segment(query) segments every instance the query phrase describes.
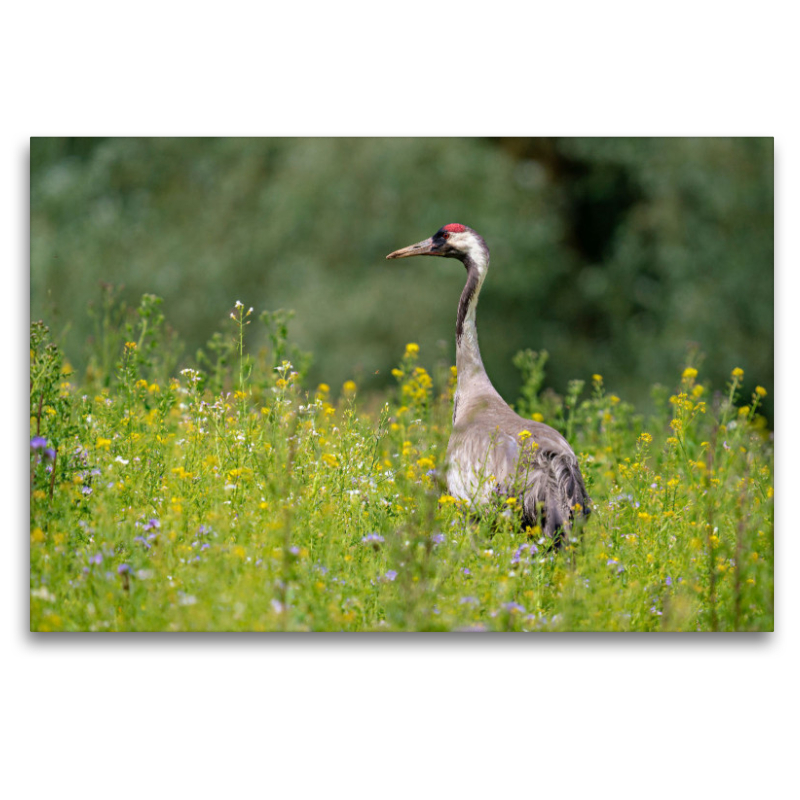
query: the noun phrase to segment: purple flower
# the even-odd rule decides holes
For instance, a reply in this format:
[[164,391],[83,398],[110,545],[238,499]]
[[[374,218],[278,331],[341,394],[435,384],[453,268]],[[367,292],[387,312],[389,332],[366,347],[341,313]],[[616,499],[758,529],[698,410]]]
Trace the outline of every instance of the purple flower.
[[511,613],[516,612],[525,613],[526,609],[518,603],[514,602],[509,602],[502,605],[503,609]]
[[41,450],[45,448],[47,444],[46,439],[40,436],[36,436],[30,439],[30,446],[31,450]]
[[128,573],[129,573],[130,569],[129,565],[124,563],[118,566],[117,570],[118,574],[122,575]]
[[435,544],[439,544],[443,542],[445,538],[444,534],[442,533],[436,533],[438,534],[434,534],[431,538],[431,541]]
[[465,596],[460,598],[460,604],[469,604],[473,605],[479,602],[477,597],[471,596]]
[[90,564],[94,564],[99,565],[103,562],[103,555],[99,552],[92,556],[89,560]]
[[145,531],[156,529],[160,529],[160,523],[158,519],[152,518],[143,526]]
[[465,567],[461,569],[463,575],[467,576],[471,575],[471,572],[469,568]]
[[667,576],[665,582],[667,586],[671,586],[672,584],[672,578],[669,576]]
[[151,549],[151,546],[147,540],[143,537],[141,536],[137,536],[132,540],[135,542],[139,542],[143,544],[147,549]]
[[361,541],[363,543],[371,544],[376,547],[381,543],[385,541],[383,536],[377,533],[373,532],[362,538]]
[[393,581],[395,580],[397,576],[397,572],[393,570],[388,570],[383,577],[389,581]]

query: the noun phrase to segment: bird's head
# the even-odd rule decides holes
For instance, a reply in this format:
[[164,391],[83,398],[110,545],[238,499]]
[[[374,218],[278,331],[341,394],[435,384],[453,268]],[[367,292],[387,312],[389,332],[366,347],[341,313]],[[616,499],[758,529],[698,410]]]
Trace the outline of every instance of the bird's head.
[[396,259],[424,255],[448,257],[461,260],[469,269],[470,263],[482,266],[487,265],[489,254],[488,249],[482,237],[469,227],[455,222],[441,227],[434,235],[427,239],[393,252],[386,256],[387,259]]

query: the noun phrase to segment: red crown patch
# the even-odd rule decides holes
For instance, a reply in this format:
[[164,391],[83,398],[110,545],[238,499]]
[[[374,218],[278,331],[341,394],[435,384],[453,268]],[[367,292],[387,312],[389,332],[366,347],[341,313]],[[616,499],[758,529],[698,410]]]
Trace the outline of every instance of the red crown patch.
[[466,227],[463,225],[454,223],[443,226],[443,230],[454,233],[460,233],[466,231]]

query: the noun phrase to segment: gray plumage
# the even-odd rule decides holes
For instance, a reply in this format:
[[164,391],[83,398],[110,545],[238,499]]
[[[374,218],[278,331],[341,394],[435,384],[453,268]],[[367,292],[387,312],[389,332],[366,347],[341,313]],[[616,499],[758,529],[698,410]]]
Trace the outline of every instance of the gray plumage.
[[466,226],[450,223],[428,239],[389,254],[388,259],[422,255],[444,256],[461,260],[467,271],[467,280],[459,303],[456,331],[457,388],[454,400],[453,425],[446,456],[448,492],[454,497],[466,500],[474,509],[485,507],[505,498],[516,497],[521,507],[525,525],[539,524],[546,536],[558,539],[571,528],[576,515],[588,516],[590,505],[576,456],[565,438],[550,426],[520,417],[506,404],[489,380],[482,362],[478,345],[475,315],[480,290],[488,270],[489,250],[481,236]]

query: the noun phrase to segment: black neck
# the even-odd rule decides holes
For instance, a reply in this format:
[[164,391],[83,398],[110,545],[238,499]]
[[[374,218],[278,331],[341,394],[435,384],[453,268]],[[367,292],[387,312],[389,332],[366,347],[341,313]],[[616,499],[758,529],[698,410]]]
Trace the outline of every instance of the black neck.
[[461,296],[458,308],[456,332],[456,340],[458,345],[462,337],[464,321],[466,317],[470,304],[477,301],[476,292],[479,286],[479,271],[473,260],[468,255],[462,260],[467,270],[467,280]]

